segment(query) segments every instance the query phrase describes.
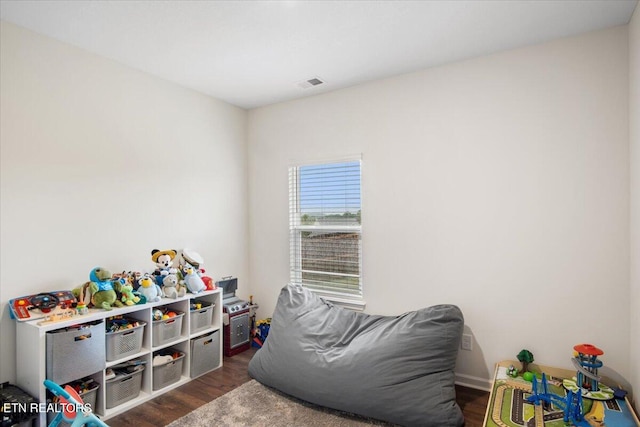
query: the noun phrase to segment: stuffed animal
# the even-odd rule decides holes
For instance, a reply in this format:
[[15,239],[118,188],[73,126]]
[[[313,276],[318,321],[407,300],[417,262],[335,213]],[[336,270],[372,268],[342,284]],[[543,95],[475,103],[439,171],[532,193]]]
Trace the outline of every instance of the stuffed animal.
[[181,254],[183,262],[187,263],[194,267],[195,271],[202,279],[206,287],[206,290],[213,290],[217,288],[212,278],[204,275],[205,271],[201,267],[204,262],[203,258],[198,253],[193,250],[188,248],[184,248]]
[[202,279],[202,280],[206,287],[206,290],[213,290],[217,289],[217,286],[211,277],[203,275],[207,272],[203,269],[199,269],[199,274]]
[[146,274],[138,280],[139,288],[138,286],[138,292],[143,296],[144,296],[147,302],[157,302],[161,300],[162,293],[160,287],[156,283],[154,279],[150,275]]
[[173,261],[177,254],[177,251],[173,250],[165,250],[161,251],[157,249],[153,249],[151,252],[151,257],[152,261],[156,264],[156,269],[153,274],[156,278],[156,283],[160,286],[162,286],[163,278],[168,275],[177,273],[177,269],[172,266]]
[[139,285],[139,279],[143,277],[143,273],[136,271],[129,271],[127,274],[127,278],[128,284],[130,284],[133,288],[134,292],[136,292]]
[[93,306],[107,310],[111,310],[113,305],[118,307],[122,307],[123,303],[117,299],[117,295],[114,286],[111,273],[107,270],[100,267],[96,267],[90,272],[89,279],[90,279],[89,286],[91,294],[91,301]]
[[133,286],[127,283],[124,284],[118,283],[115,288],[117,292],[120,296],[120,301],[124,303],[125,305],[129,306],[137,304],[141,302],[141,298],[133,293]]
[[[130,306],[135,304],[133,298],[129,298],[128,294],[131,293],[131,297],[134,297],[133,292],[133,286],[132,279],[129,273],[123,271],[120,273],[114,273],[112,277],[113,285],[115,291],[117,295],[117,299],[126,305]],[[139,301],[139,298],[136,300]]]
[[182,281],[190,292],[195,294],[204,291],[206,287],[202,279],[196,272],[194,268],[190,264],[186,263],[181,266],[181,272],[183,277]]
[[171,274],[164,276],[162,291],[164,297],[173,298],[173,299],[184,296],[186,293],[186,288],[178,283],[178,279],[176,275]]

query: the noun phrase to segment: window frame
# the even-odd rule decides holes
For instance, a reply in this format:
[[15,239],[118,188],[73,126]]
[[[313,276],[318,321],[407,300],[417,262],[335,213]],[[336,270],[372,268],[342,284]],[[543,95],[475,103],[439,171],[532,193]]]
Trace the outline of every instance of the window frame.
[[[290,272],[289,277],[291,283],[301,284],[313,292],[328,300],[355,310],[363,310],[365,305],[363,297],[362,252],[362,236],[363,230],[361,218],[362,212],[362,156],[352,157],[311,162],[300,162],[290,165],[288,173],[289,179],[289,246],[290,255],[289,266]],[[303,215],[301,205],[302,198],[300,194],[300,170],[305,167],[337,165],[344,163],[354,163],[358,163],[359,176],[358,180],[360,207],[360,220],[357,224],[349,225],[338,225],[334,224],[320,225],[303,225],[301,219]],[[303,282],[302,276],[305,272],[302,268],[302,233],[316,231],[341,233],[348,232],[358,234],[358,271],[358,275],[344,274],[349,277],[358,277],[358,288],[356,292],[341,292],[337,290],[318,289]],[[317,271],[321,274],[327,272]],[[341,273],[330,273],[337,275]]]

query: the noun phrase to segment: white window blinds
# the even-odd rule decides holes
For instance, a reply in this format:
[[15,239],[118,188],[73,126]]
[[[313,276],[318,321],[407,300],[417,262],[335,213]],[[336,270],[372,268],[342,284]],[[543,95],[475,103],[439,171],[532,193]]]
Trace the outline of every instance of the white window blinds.
[[289,171],[290,266],[292,282],[301,284],[324,294],[359,299],[362,295],[361,272],[361,184],[360,160],[346,162],[319,164],[291,167]]

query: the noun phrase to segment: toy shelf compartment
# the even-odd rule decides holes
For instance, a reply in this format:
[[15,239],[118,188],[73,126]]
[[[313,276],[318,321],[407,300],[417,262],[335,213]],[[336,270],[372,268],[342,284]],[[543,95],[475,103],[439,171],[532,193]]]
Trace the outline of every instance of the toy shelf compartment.
[[[94,412],[105,420],[131,409],[140,404],[190,381],[191,377],[192,361],[197,364],[194,368],[198,372],[202,369],[219,368],[222,363],[222,296],[220,290],[202,292],[196,295],[190,294],[175,299],[163,298],[160,302],[149,303],[105,310],[90,309],[88,314],[75,316],[55,322],[43,323],[36,321],[16,322],[16,357],[18,386],[43,402],[48,398],[43,384],[48,372],[59,371],[59,384],[64,384],[89,375],[100,386],[86,397],[95,400]],[[178,350],[182,355],[177,364],[180,375],[167,373],[153,369],[152,362],[154,353],[170,348]],[[131,375],[131,384],[119,384],[107,379],[107,371],[121,364],[138,359],[144,361],[144,369]],[[64,348],[68,344],[73,348],[77,345],[88,345],[89,341],[96,343],[89,346],[95,365],[77,371],[78,363],[66,364],[65,357],[73,359],[75,352]],[[137,326],[121,333],[106,332],[106,321],[113,316],[120,316],[138,322]],[[192,321],[190,310],[192,298],[203,302],[202,308],[210,312],[212,318],[206,329],[198,330],[202,326],[199,320]],[[177,313],[172,322],[162,321],[156,324],[180,325],[176,326],[154,326],[153,310],[167,308]],[[87,324],[94,322],[90,339],[75,339],[72,329],[67,329],[79,324]],[[202,356],[202,348],[192,347],[191,340],[214,331],[218,331]],[[64,350],[53,353],[47,346],[47,339],[52,336],[56,347]],[[46,414],[42,412],[35,425],[47,426]]]
[[[79,391],[78,394],[83,401],[84,404],[89,404],[93,412],[97,407],[97,394],[100,384],[94,381],[91,381],[88,388]],[[57,414],[56,412],[47,412],[47,422],[50,424],[53,420]],[[88,377],[83,379],[82,381],[75,381],[69,384],[73,387],[74,384],[78,382],[86,382],[93,379],[92,377]],[[62,421],[58,425],[58,427],[68,427],[72,424]],[[51,399],[47,398],[47,403],[50,403],[54,398],[53,394],[46,393]],[[66,384],[63,384],[62,387],[64,388]]]
[[[137,326],[133,326],[127,329],[118,330],[111,332],[107,329],[106,333],[106,362],[112,362],[139,353],[142,348],[146,322],[131,318],[122,318],[130,324],[137,324]],[[114,320],[107,319],[107,328],[109,328],[109,322]]]
[[105,356],[105,339],[104,320],[96,320],[94,321],[70,326],[56,330],[46,332],[46,352],[48,356],[46,360],[46,374],[47,378],[59,384],[68,383],[102,370],[106,367]]
[[162,364],[153,366],[153,390],[159,390],[175,383],[181,379],[183,371],[183,364],[185,356],[185,353],[177,349],[171,348],[167,348],[154,353],[154,361],[156,356],[171,356],[177,353],[177,357],[172,358],[172,360]]
[[145,367],[141,364],[139,369],[135,371],[121,374],[117,374],[114,378],[105,381],[106,395],[106,401],[105,405],[106,409],[111,409],[121,404],[137,398],[140,394],[142,387],[142,377]]
[[[190,295],[189,316],[185,316],[185,320],[189,322],[189,338],[193,339],[207,333],[217,330],[222,330],[223,324],[222,325],[223,313],[221,299],[216,301],[205,295],[201,294]],[[201,309],[191,310],[193,302],[202,304]]]
[[153,329],[152,336],[153,334],[152,345],[154,347],[159,347],[170,344],[181,338],[182,334],[184,312],[174,309],[172,310],[176,316],[161,320],[153,320]]
[[190,377],[193,379],[217,368],[221,362],[220,356],[221,352],[220,343],[221,330],[217,330],[190,340],[191,359],[190,366]]
[[213,311],[215,307],[215,303],[199,298],[194,298],[190,300],[190,333],[195,334],[205,331],[213,326]]

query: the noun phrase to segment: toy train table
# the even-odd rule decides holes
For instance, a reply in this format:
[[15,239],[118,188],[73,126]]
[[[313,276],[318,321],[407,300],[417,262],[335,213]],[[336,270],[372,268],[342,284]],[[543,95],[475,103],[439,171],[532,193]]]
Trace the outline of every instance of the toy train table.
[[[520,375],[513,377],[508,374],[510,366],[521,367],[520,361],[504,361],[497,364],[492,388],[483,426],[488,427],[564,427],[568,426],[615,427],[640,427],[640,422],[626,398],[614,398],[612,389],[604,385],[599,386],[602,393],[596,393],[588,397],[578,397],[567,385],[567,380],[575,379],[576,371],[535,365],[531,365],[530,371],[536,372],[536,378],[532,381],[526,381]],[[576,421],[572,416],[567,423],[567,402],[572,402],[571,410],[579,403],[582,414],[581,420]]]

